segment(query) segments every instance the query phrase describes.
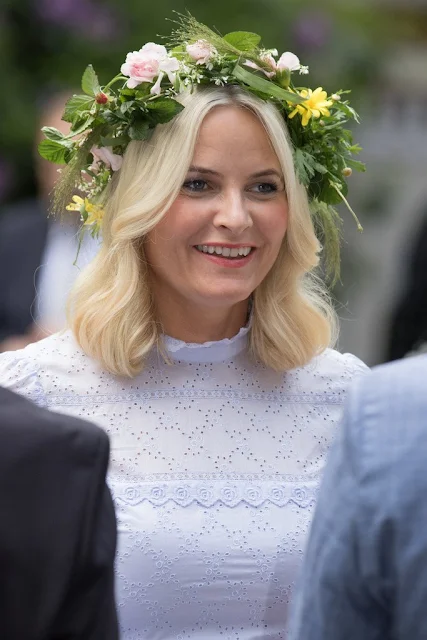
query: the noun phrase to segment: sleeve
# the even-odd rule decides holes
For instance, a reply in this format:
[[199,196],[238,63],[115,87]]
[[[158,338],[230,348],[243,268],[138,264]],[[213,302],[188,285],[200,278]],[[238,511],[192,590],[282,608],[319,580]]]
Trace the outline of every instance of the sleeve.
[[369,372],[370,368],[360,359],[356,356],[350,353],[343,354],[345,359],[346,367],[349,374],[352,379],[355,378],[361,374],[365,374]]
[[359,408],[363,400],[363,392],[359,394],[358,389],[364,388],[363,378],[353,388],[346,409],[341,432],[335,442],[326,468],[312,525],[299,586],[295,599],[290,628],[290,640],[376,640],[382,637],[387,637],[384,600],[378,561],[378,547],[381,543],[382,531],[374,529],[379,526],[364,507],[364,496],[368,491],[373,504],[378,500],[375,478],[371,478],[369,489],[361,486],[361,468],[363,464],[360,449],[360,421]]
[[72,640],[118,640],[118,630],[114,594],[114,560],[116,548],[116,519],[111,495],[105,480],[109,458],[109,441],[105,433],[98,431],[96,441],[98,452],[90,478],[91,482],[87,487],[86,498],[79,527],[80,533],[76,548],[75,568],[72,582],[57,618],[52,637],[66,637]]
[[39,377],[38,368],[35,362],[32,358],[26,357],[24,349],[14,352],[7,352],[0,354],[0,386],[26,397],[42,407],[46,406],[46,400],[44,391]]

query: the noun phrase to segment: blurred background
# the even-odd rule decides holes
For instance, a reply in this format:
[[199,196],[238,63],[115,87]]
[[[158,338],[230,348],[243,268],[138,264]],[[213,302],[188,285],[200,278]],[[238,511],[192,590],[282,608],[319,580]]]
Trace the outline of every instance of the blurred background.
[[[157,34],[169,34],[174,11],[193,13],[200,20],[224,33],[235,29],[260,32],[265,46],[295,52],[310,69],[310,85],[322,85],[330,94],[338,89],[352,88],[351,102],[362,118],[354,136],[364,149],[359,158],[367,164],[368,172],[350,177],[350,200],[365,229],[360,235],[345,207],[340,208],[344,223],[342,282],[334,288],[341,324],[340,350],[352,352],[371,365],[398,357],[422,345],[427,335],[427,0],[256,0],[181,1],[101,0],[2,0],[0,8],[0,84],[2,88],[0,128],[0,343],[25,332],[29,340],[37,337],[37,326],[29,325],[31,317],[22,312],[31,293],[20,270],[34,271],[46,258],[46,226],[32,226],[35,219],[45,218],[46,191],[55,175],[49,177],[34,151],[40,122],[52,125],[66,95],[79,91],[80,77],[87,63],[92,62],[103,84],[117,72],[128,51],[140,48],[146,41],[161,41]],[[74,247],[56,245],[56,253],[73,257]],[[91,256],[94,247],[85,247],[82,260]],[[28,289],[26,298],[20,299],[21,286]],[[31,312],[34,319],[41,310],[33,306]],[[18,248],[12,241],[24,234]],[[51,294],[45,299],[44,308],[55,297]],[[58,296],[65,288],[57,281]],[[13,310],[6,319],[7,305]]]

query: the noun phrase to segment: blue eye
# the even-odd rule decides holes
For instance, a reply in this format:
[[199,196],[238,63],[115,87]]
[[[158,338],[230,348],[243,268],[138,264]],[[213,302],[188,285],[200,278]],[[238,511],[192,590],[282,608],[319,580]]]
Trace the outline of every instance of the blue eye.
[[201,179],[195,179],[187,181],[186,181],[183,186],[186,190],[194,192],[201,192],[205,190],[207,186],[207,182]]
[[260,183],[256,185],[255,185],[254,189],[255,189],[257,193],[264,194],[270,194],[275,192],[279,189],[275,183]]

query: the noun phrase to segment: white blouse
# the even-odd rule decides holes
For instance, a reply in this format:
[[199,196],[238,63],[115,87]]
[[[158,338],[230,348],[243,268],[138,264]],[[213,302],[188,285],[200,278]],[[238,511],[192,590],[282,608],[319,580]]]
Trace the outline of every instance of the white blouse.
[[117,603],[123,640],[232,640],[268,640],[286,638],[288,607],[301,559],[325,456],[336,431],[348,382],[368,369],[356,357],[329,349],[306,365],[281,375],[250,359],[247,350],[247,327],[230,340],[194,345],[167,338],[165,343],[174,363],[167,365],[155,350],[143,372],[134,379],[118,378],[104,371],[80,350],[70,332],[56,334],[21,351],[0,355],[0,384],[21,393],[45,407],[91,420],[105,429],[111,438],[111,462],[108,481],[116,504],[119,535],[117,557]]

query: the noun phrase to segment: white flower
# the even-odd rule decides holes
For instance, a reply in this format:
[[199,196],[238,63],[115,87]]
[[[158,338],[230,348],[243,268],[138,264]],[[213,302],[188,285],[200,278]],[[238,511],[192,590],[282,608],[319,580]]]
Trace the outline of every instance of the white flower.
[[298,57],[294,54],[290,52],[284,52],[277,62],[277,70],[287,69],[291,71],[295,71],[300,69],[301,65]]

